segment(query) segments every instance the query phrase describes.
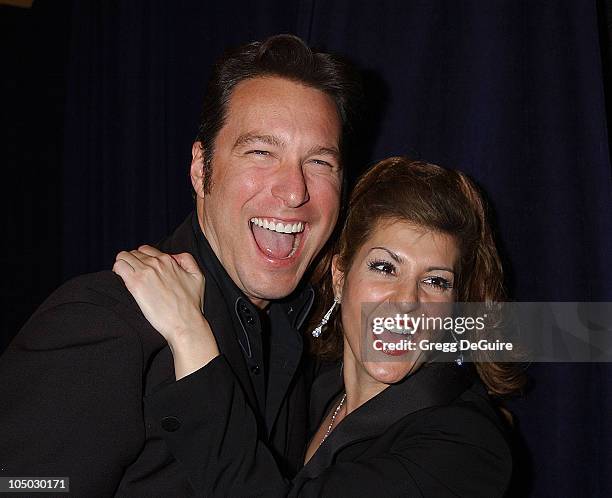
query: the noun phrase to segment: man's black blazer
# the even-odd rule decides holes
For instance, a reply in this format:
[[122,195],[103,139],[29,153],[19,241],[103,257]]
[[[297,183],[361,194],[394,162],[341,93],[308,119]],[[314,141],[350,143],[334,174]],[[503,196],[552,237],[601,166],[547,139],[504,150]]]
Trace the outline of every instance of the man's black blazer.
[[[172,356],[165,340],[147,322],[119,277],[108,271],[76,277],[55,291],[28,321],[0,359],[0,477],[69,476],[72,496],[182,497],[194,495],[185,466],[176,460],[159,434],[161,428],[171,429],[176,421],[171,418],[163,420],[148,417],[144,401],[153,393],[161,393],[175,383]],[[302,370],[298,370],[288,387],[276,414],[279,430],[272,430],[268,443],[295,466],[299,461],[306,436],[307,411],[305,382]],[[205,313],[215,333],[219,346],[253,411],[257,413],[255,398],[242,353],[234,335],[228,308],[215,279],[206,277]],[[192,215],[159,248],[171,253],[188,252],[198,259]],[[287,333],[298,334],[294,321],[287,319]],[[191,415],[197,421],[201,415],[194,410]],[[196,398],[207,393],[194,393]],[[194,422],[184,419],[187,426]]]

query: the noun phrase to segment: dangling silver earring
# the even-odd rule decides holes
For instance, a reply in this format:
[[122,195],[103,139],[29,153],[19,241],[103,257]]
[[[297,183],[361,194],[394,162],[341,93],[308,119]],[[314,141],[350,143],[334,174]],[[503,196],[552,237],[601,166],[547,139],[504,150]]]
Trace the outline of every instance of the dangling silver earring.
[[340,303],[340,298],[335,297],[333,303],[331,307],[327,312],[322,319],[320,323],[312,332],[313,337],[317,338],[321,335],[323,327],[327,324],[336,306],[336,305]]
[[[464,360],[463,353],[459,350],[459,354],[457,358],[455,359],[455,363],[459,366],[463,366]],[[453,330],[451,329],[450,331],[453,338],[459,349],[459,343],[459,342]]]

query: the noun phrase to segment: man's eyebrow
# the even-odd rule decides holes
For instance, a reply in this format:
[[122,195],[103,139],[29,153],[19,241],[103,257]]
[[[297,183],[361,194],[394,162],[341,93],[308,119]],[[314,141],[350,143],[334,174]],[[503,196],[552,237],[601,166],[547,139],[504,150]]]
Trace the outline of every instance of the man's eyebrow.
[[276,147],[282,148],[285,147],[285,143],[278,137],[271,135],[261,135],[250,133],[246,133],[241,135],[240,135],[234,144],[234,148],[245,145],[256,143],[261,143]]
[[314,146],[309,150],[307,155],[327,155],[332,156],[336,159],[340,159],[340,153],[338,148],[334,147],[318,146]]
[[380,249],[386,251],[391,257],[391,258],[399,264],[403,264],[403,258],[396,253],[384,247],[380,246],[376,246],[371,248],[369,252],[370,252],[376,249]]

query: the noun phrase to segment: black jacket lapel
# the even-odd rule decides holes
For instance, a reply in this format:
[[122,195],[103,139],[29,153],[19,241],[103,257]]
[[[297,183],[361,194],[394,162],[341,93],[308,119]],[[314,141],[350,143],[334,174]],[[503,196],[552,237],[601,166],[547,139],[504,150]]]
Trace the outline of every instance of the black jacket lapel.
[[[300,473],[306,478],[314,478],[331,465],[335,456],[341,449],[354,442],[373,438],[381,434],[390,426],[407,415],[429,407],[447,404],[467,389],[472,382],[468,375],[461,368],[451,364],[441,363],[433,363],[424,367],[400,383],[392,385],[345,418],[328,437]],[[337,375],[337,371],[330,371],[329,375]]]

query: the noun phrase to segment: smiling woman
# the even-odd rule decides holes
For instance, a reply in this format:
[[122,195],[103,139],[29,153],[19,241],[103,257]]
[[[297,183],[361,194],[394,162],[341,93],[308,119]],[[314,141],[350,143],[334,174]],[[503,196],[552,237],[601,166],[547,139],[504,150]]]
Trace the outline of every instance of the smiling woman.
[[[344,274],[366,258],[364,251],[380,254],[380,261],[369,262],[378,272],[390,277],[396,285],[404,280],[408,264],[391,249],[402,246],[414,256],[421,253],[423,259],[418,284],[401,285],[402,300],[409,302],[422,301],[453,301],[489,304],[504,299],[503,271],[486,213],[485,203],[474,184],[462,172],[447,170],[435,165],[398,157],[382,161],[369,170],[361,177],[352,194],[349,209],[350,215],[347,219],[336,249],[335,268]],[[472,355],[479,375],[491,393],[505,395],[518,391],[524,383],[522,372],[515,364],[491,362],[486,352],[478,351]],[[319,357],[340,360],[346,343],[343,333],[343,316],[337,316],[330,326],[330,330],[323,340],[314,342],[311,347]],[[319,313],[329,305],[337,292],[328,278],[322,278],[319,284],[321,299]],[[384,302],[388,297],[380,295],[367,298],[361,302]],[[418,267],[413,264],[410,269],[413,273]],[[398,243],[403,236],[406,240],[404,244]],[[386,244],[389,248],[375,248]]]
[[[378,387],[383,388],[388,384],[400,381],[410,372],[422,364],[424,359],[419,350],[409,351],[389,347],[393,344],[400,344],[404,337],[400,330],[387,329],[380,334],[374,334],[370,326],[364,335],[363,317],[369,323],[376,317],[399,313],[416,317],[430,303],[436,303],[436,311],[440,311],[442,303],[452,303],[455,299],[454,283],[459,259],[459,250],[455,240],[452,236],[399,220],[383,219],[374,224],[373,229],[347,266],[342,266],[341,256],[335,256],[332,269],[335,297],[342,296],[343,303],[338,323],[344,332],[345,366],[349,350],[352,364],[363,366],[361,384],[371,384],[376,390],[375,381],[383,381]],[[383,341],[387,346],[386,354],[394,357],[403,356],[402,361],[390,361],[388,357],[373,354],[374,340]],[[363,316],[367,308],[367,317]]]

